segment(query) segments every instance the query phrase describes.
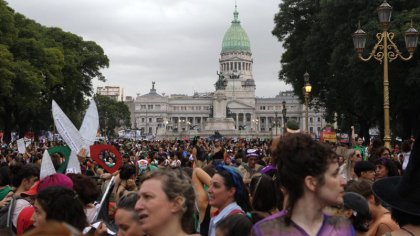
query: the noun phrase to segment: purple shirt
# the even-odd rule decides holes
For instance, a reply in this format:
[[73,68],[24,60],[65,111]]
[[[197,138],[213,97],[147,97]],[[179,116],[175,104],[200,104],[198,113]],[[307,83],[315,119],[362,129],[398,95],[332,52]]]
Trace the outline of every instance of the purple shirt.
[[[287,226],[285,222],[285,217],[286,211],[282,211],[265,218],[254,225],[251,232],[251,236],[275,236],[279,235],[284,236],[310,236],[307,232],[291,220],[291,224]],[[356,236],[355,230],[349,221],[343,217],[333,216],[329,216],[324,214],[324,219],[321,227],[317,234],[318,236],[322,236],[326,235],[331,236]]]

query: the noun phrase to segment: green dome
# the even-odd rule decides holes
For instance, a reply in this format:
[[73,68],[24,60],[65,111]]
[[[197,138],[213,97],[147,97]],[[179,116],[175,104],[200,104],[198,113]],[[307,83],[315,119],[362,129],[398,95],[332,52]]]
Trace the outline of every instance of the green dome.
[[250,47],[250,42],[247,34],[243,28],[241,27],[240,22],[238,19],[238,13],[235,5],[234,18],[230,27],[226,32],[223,39],[222,46],[222,53],[237,51],[240,51],[251,52]]

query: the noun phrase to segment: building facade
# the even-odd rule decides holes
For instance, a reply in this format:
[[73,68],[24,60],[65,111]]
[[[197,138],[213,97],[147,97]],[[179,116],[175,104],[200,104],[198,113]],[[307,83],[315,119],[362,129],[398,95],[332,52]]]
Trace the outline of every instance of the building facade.
[[97,87],[97,94],[110,97],[117,101],[123,101],[123,97],[124,97],[123,93],[123,89],[118,86],[105,86],[103,87]]
[[[272,98],[259,98],[255,96],[256,83],[252,74],[253,61],[249,38],[247,34],[240,24],[237,11],[235,5],[234,18],[224,36],[219,61],[219,69],[215,84],[215,91],[206,93],[196,93],[192,95],[162,95],[158,93],[153,82],[149,93],[133,98],[128,96],[125,101],[130,109],[133,128],[142,130],[142,134],[170,138],[200,135],[207,136],[214,134],[215,129],[209,129],[208,123],[218,119],[222,122],[226,121],[233,122],[233,126],[220,126],[217,130],[223,135],[235,137],[256,137],[269,138],[283,133],[284,125],[288,119],[295,119],[300,125],[303,131],[305,126],[305,107],[293,91],[284,91]],[[309,131],[317,136],[325,123],[322,111],[318,111],[309,107],[308,123]]]

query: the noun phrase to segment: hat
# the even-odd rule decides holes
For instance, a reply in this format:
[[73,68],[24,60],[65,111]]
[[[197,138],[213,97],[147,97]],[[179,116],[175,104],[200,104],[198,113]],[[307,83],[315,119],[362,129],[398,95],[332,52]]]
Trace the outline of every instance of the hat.
[[375,171],[376,167],[372,162],[368,161],[360,161],[356,163],[354,167],[354,171],[356,174],[356,175],[360,176],[361,172],[368,171]]
[[21,196],[24,197],[29,196],[33,196],[37,195],[38,191],[38,189],[40,181],[38,181],[34,183],[29,190],[26,191],[21,193]]
[[369,213],[369,207],[366,198],[359,194],[354,192],[345,192],[343,196],[343,201],[345,209],[349,209],[353,210],[355,216],[358,214],[364,215],[368,215]]
[[32,226],[34,222],[32,220],[32,215],[34,214],[35,210],[36,209],[32,206],[28,206],[28,207],[23,208],[19,214],[17,220],[17,227],[16,225],[18,235],[22,234]]
[[296,120],[291,119],[287,121],[286,125],[286,129],[288,133],[300,133],[300,129],[299,125]]
[[45,150],[42,158],[40,172],[40,179],[43,179],[48,176],[56,173],[53,163],[49,154],[47,150]]
[[57,174],[50,175],[39,181],[39,183],[38,192],[48,187],[55,186],[61,186],[69,189],[73,189],[73,182],[69,177],[65,175],[60,173],[55,173]]
[[[415,142],[409,160],[409,162],[403,176],[394,176],[378,180],[373,184],[372,189],[375,195],[382,201],[391,206],[391,208],[398,210],[411,215],[420,216],[420,146],[420,142]],[[415,140],[420,140],[420,131]]]
[[273,165],[270,165],[272,164],[266,166],[260,170],[260,173],[269,175],[270,176],[274,176],[274,175],[277,171],[277,167]]
[[142,159],[138,161],[138,165],[140,170],[142,171],[146,170],[148,165],[148,161],[143,159]]
[[247,158],[253,157],[258,158],[259,156],[258,151],[255,149],[248,149],[246,155]]

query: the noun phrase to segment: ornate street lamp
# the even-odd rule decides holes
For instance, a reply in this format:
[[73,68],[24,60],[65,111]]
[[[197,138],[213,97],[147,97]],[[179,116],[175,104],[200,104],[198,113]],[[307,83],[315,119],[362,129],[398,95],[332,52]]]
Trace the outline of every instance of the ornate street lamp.
[[404,57],[396,45],[393,41],[394,33],[388,31],[389,26],[392,13],[392,7],[385,1],[377,8],[379,21],[382,25],[383,33],[376,33],[377,42],[374,46],[368,57],[364,58],[362,54],[365,47],[366,39],[366,33],[361,28],[359,22],[358,28],[352,36],[355,49],[360,60],[367,62],[373,58],[382,63],[383,61],[383,76],[384,98],[384,139],[385,147],[390,148],[390,143],[391,139],[390,132],[390,124],[389,111],[390,107],[389,100],[389,90],[388,67],[388,63],[398,58],[404,61],[408,61],[413,57],[413,53],[418,43],[418,31],[411,26],[405,33],[405,41],[407,49],[409,53],[409,57]]
[[308,105],[309,96],[311,92],[312,88],[311,84],[309,82],[309,76],[308,72],[305,72],[304,77],[304,85],[303,89],[305,101],[305,130],[307,134],[309,134],[308,121],[309,112]]

